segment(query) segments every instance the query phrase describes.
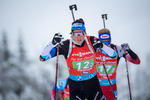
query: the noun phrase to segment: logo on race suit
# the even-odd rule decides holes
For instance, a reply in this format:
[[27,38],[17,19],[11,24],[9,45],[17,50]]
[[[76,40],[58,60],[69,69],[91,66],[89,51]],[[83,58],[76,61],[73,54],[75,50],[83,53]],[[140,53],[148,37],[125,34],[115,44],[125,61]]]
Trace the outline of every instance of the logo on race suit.
[[109,38],[109,35],[105,34],[103,36],[102,34],[100,38],[102,39],[106,39]]
[[75,54],[72,54],[72,56],[77,56],[81,57],[85,55],[91,54],[93,52],[88,51],[90,52],[82,52],[84,53],[80,52]]
[[77,26],[75,27],[79,26],[82,27],[82,24],[81,23],[77,23],[73,26]]
[[78,76],[77,79],[80,80],[81,80],[81,76]]
[[59,88],[61,88],[65,87],[65,82],[63,81],[59,81],[57,84],[58,89]]

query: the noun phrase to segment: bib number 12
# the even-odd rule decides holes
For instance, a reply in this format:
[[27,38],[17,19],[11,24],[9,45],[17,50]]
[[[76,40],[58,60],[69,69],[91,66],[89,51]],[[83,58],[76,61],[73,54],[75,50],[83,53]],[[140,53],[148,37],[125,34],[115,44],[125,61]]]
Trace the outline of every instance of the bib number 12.
[[91,60],[81,61],[73,62],[73,68],[76,69],[80,70],[85,69],[92,68],[94,66],[93,61],[94,63],[93,59],[89,59]]

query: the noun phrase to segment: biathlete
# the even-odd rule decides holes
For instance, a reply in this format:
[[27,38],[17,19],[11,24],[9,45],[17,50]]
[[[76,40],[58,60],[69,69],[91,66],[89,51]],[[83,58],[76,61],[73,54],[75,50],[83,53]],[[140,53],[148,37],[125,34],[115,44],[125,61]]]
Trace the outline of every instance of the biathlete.
[[[129,45],[125,43],[120,46],[115,45],[111,43],[111,35],[109,30],[105,28],[98,31],[99,35],[98,33],[99,37],[99,40],[103,43],[115,50],[117,53],[117,57],[112,59],[101,49],[99,53],[99,51],[96,52],[96,62],[97,66],[96,64],[97,70],[97,77],[98,77],[101,88],[106,99],[107,100],[114,100],[118,97],[117,92],[117,86],[116,79],[117,69],[119,62],[120,58],[123,57],[127,59],[127,61],[128,61],[135,64],[140,64],[140,60],[138,56],[130,49]],[[115,99],[114,96],[111,89],[110,85],[108,81],[108,79],[104,70],[104,67],[102,63],[101,59],[101,57],[103,61],[107,71],[109,78],[111,82],[111,84],[113,88],[115,96]]]
[[59,55],[63,55],[66,61],[69,73],[68,84],[69,84],[69,88],[70,100],[86,100],[84,99],[91,100],[99,100],[103,98],[103,93],[99,84],[99,81],[96,74],[96,65],[95,60],[96,62],[95,55],[96,57],[95,51],[96,53],[96,48],[100,48],[101,49],[108,55],[113,58],[116,57],[116,52],[112,49],[104,44],[100,42],[98,38],[91,36],[87,36],[86,30],[85,28],[83,19],[78,19],[72,23],[71,31],[70,36],[71,34],[71,38],[64,41],[60,43],[59,42],[61,41],[62,35],[58,34],[55,34],[53,39],[52,42],[50,42],[42,52],[40,56],[40,60],[43,61],[45,61],[54,57],[57,56],[57,43],[59,43],[59,51]]

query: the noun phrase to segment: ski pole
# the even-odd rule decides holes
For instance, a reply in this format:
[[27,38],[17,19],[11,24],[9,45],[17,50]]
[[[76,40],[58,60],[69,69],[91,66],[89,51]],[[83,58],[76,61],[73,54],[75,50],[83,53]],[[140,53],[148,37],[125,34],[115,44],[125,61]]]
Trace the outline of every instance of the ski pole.
[[129,77],[128,66],[127,59],[125,57],[126,66],[127,74],[128,84],[130,97],[130,100],[132,100],[131,90]]
[[104,28],[106,28],[105,25],[105,18],[107,21],[107,14],[102,14],[102,16]]
[[74,12],[73,14],[73,9],[77,10],[77,7],[75,3],[74,5],[70,5],[69,7],[72,13],[73,21],[75,21]]
[[[111,88],[112,92],[114,96],[114,99],[117,100],[117,98],[115,96],[113,88],[108,75],[107,71],[102,58],[100,53],[100,49],[98,50],[102,63],[102,64],[104,68],[107,78]],[[102,14],[102,16],[104,28],[106,28],[105,25],[105,18],[107,21],[107,14]]]
[[104,68],[107,78],[111,88],[112,92],[113,95],[115,100],[117,100],[115,96],[113,88],[110,80],[108,74],[104,63],[100,53],[100,49],[98,49],[98,50],[100,57],[100,58],[102,62],[102,64]]
[[55,95],[54,100],[56,100],[56,93],[57,81],[57,77],[58,69],[58,65],[59,53],[59,43],[57,46],[57,52],[56,65],[56,69],[55,82]]

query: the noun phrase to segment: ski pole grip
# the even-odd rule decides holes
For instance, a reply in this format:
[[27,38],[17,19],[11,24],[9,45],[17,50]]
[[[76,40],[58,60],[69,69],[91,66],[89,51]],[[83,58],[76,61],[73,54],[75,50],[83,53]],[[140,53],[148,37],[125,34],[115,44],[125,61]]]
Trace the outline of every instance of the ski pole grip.
[[75,3],[74,5],[70,5],[69,7],[71,11],[74,7],[75,10],[77,10],[77,7]]
[[102,16],[103,20],[105,18],[107,21],[107,14],[102,14]]

